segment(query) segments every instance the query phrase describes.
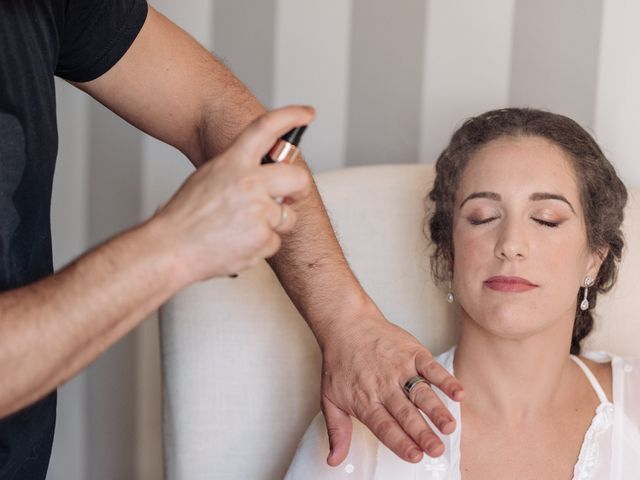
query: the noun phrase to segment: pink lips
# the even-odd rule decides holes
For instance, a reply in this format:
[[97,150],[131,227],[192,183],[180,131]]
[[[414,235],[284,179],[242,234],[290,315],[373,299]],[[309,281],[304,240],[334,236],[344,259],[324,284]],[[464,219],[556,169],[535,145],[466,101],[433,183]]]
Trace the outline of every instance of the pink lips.
[[484,284],[490,289],[502,292],[525,292],[538,287],[538,286],[521,277],[509,276],[494,276],[484,281]]

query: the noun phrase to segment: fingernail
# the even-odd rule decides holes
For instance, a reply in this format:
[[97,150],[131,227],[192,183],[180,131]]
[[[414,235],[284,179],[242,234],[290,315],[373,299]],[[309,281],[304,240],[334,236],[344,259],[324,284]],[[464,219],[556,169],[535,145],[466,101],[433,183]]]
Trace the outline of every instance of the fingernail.
[[427,448],[427,454],[432,457],[439,456],[440,454],[439,449],[440,451],[440,443],[435,442],[430,444]]
[[420,451],[414,449],[409,452],[409,457],[410,461],[417,461],[420,459],[421,453]]
[[451,420],[446,420],[442,422],[441,422],[439,426],[439,430],[443,433],[449,433],[455,429],[455,421]]

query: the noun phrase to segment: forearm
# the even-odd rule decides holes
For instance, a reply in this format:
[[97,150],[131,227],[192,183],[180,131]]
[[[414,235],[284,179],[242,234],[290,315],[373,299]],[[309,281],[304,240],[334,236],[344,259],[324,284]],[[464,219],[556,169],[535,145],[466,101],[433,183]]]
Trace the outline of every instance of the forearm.
[[151,312],[183,285],[182,276],[173,269],[175,262],[169,249],[159,243],[152,227],[146,224],[119,236],[88,253],[58,273],[28,286],[0,294],[0,418],[31,403],[63,383],[86,366],[118,339],[134,328]]
[[[297,215],[297,222],[294,230],[282,237],[283,243],[278,253],[268,261],[289,296],[309,325],[322,348],[327,331],[335,331],[336,322],[345,325],[349,319],[357,317],[381,318],[379,313],[360,285],[350,269],[334,233],[316,185],[306,199],[291,205]],[[225,129],[224,138],[232,138],[262,110],[261,104],[240,84],[235,84],[232,89],[238,89],[232,97],[242,99],[243,105],[237,107],[245,109],[235,114],[234,123],[216,117],[220,110],[216,106],[204,108],[206,121],[201,122],[202,128],[198,138],[202,139],[200,158],[224,147],[217,136],[220,132],[216,125],[223,124]],[[296,162],[309,169],[304,160],[300,157]]]
[[356,322],[365,318],[369,320],[377,319],[383,320],[377,308],[362,288],[349,266],[335,235],[318,190],[314,187],[311,194],[302,202],[293,206],[298,216],[298,221],[294,230],[283,238],[283,245],[277,254],[268,261],[270,265],[280,280],[285,290],[309,325],[322,348],[329,333],[335,334],[339,327],[347,328],[352,320]]
[[[128,52],[112,69],[97,80],[79,86],[133,124],[161,140],[178,148],[197,166],[223,151],[251,121],[264,112],[264,108],[245,86],[226,68],[192,38],[156,11],[150,9],[148,18],[140,34]],[[348,267],[333,233],[318,193],[315,189],[307,201],[292,206],[300,217],[300,221],[294,232],[286,237],[282,251],[270,262],[294,302],[308,322],[321,343],[324,327],[338,309],[344,314],[350,303],[371,306]],[[342,323],[350,315],[342,315]]]

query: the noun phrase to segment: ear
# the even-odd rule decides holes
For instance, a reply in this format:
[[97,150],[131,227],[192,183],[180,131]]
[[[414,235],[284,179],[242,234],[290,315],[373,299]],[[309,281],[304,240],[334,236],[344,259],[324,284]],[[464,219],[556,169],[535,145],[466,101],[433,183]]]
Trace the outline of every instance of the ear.
[[587,268],[584,275],[596,279],[600,268],[603,262],[608,254],[609,250],[608,246],[606,247],[602,247],[592,251],[588,258]]

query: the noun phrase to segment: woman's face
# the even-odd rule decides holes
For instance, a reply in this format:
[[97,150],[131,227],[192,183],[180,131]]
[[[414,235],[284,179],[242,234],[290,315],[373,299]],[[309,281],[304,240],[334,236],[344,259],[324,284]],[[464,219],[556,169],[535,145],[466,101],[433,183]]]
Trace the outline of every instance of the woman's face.
[[482,328],[501,336],[511,338],[523,338],[544,330],[562,319],[572,323],[575,315],[577,293],[587,274],[594,279],[601,261],[589,249],[578,184],[569,158],[559,147],[540,137],[504,137],[486,144],[473,155],[465,169],[456,196],[453,227],[454,258],[453,287],[456,298],[467,315]]

